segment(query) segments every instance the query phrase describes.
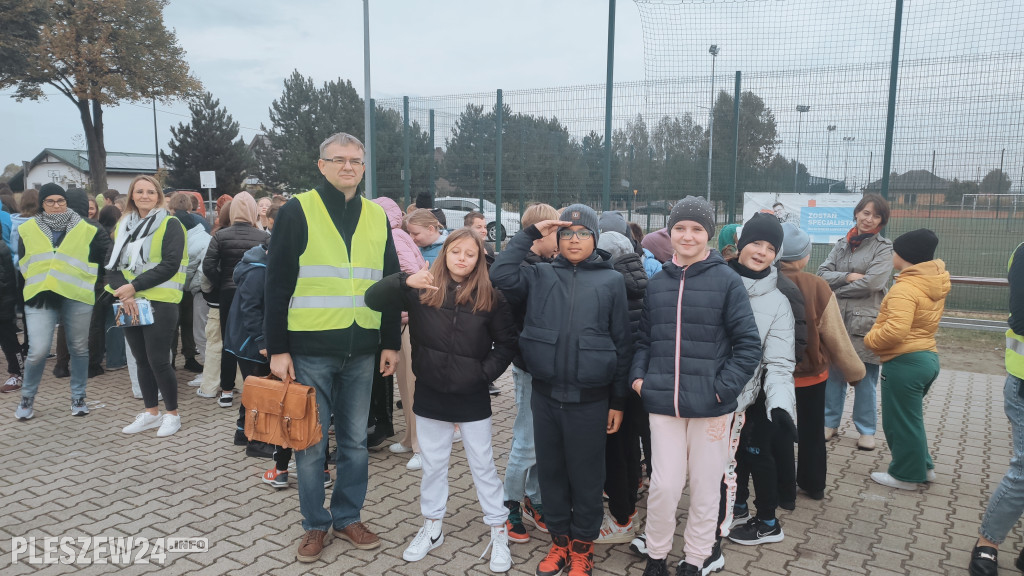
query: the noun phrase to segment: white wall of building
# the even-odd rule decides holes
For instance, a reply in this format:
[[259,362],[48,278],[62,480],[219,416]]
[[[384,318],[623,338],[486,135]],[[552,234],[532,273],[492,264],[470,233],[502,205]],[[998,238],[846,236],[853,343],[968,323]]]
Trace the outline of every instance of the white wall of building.
[[[33,188],[37,189],[45,183],[54,182],[66,189],[71,188],[88,188],[88,175],[82,172],[51,155],[47,155],[45,159],[30,170],[25,180],[26,188]],[[137,174],[107,173],[108,188],[117,190],[122,194],[127,194],[131,182]]]

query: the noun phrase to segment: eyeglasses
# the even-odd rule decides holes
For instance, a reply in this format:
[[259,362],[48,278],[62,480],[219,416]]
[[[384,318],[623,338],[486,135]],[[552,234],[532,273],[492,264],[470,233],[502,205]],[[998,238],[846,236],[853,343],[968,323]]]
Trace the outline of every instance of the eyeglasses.
[[571,230],[573,229],[561,229],[558,234],[560,239],[567,240],[571,239],[574,235],[581,240],[586,240],[592,238],[594,233],[589,230],[585,229]]
[[321,160],[329,163],[336,164],[343,167],[346,164],[350,164],[354,168],[359,168],[364,166],[365,162],[360,159],[356,159],[344,158],[338,157],[340,158],[321,158]]
[[43,206],[50,206],[52,207],[66,205],[67,201],[64,199],[48,199],[43,202]]

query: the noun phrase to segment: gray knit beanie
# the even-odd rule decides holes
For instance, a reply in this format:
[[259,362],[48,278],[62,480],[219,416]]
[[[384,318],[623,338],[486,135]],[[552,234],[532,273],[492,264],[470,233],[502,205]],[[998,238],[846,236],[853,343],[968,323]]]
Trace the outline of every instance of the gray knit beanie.
[[713,211],[711,206],[703,197],[688,196],[675,204],[670,214],[666,229],[671,230],[675,224],[683,220],[694,221],[700,224],[707,232],[709,239],[713,237],[715,232],[715,228]]
[[583,204],[572,204],[564,209],[560,216],[560,220],[570,222],[574,225],[579,225],[583,226],[592,232],[594,236],[595,247],[597,246],[600,231],[598,221],[598,214],[591,208]]
[[811,254],[812,244],[810,236],[796,225],[790,222],[781,223],[784,235],[782,254],[781,260],[785,262],[796,262]]

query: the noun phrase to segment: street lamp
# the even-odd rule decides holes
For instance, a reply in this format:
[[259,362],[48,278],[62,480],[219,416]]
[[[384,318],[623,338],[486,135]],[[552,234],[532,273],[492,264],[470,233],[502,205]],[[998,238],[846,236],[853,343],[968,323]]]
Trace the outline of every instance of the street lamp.
[[846,136],[842,138],[846,145],[846,151],[844,165],[844,179],[843,177],[844,184],[847,180],[849,148],[851,144],[856,138],[852,136]]
[[794,175],[794,193],[797,193],[797,184],[799,168],[799,160],[800,142],[802,131],[802,114],[811,110],[809,105],[797,105],[795,110],[799,113],[797,148]]
[[711,202],[712,163],[713,149],[713,129],[715,97],[715,89],[714,85],[715,79],[715,68],[716,58],[719,53],[719,49],[718,45],[710,45],[708,52],[713,56],[711,83],[711,102],[709,112],[709,143],[707,187],[707,202]]
[[836,125],[827,125],[827,140],[826,155],[825,178],[828,179],[829,177],[829,161],[830,145],[830,141],[831,133],[836,130]]

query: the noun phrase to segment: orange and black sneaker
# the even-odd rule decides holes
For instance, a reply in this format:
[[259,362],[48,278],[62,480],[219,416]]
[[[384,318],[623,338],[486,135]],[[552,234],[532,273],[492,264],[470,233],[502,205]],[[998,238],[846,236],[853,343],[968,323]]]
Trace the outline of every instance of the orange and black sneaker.
[[531,524],[543,533],[548,533],[548,529],[545,522],[543,514],[543,506],[540,504],[534,504],[527,495],[523,502],[523,517],[526,522]]
[[504,502],[505,507],[509,510],[509,514],[506,524],[506,530],[509,541],[520,543],[528,542],[530,538],[529,534],[523,523],[522,513],[518,501],[511,500]]
[[593,562],[593,542],[588,541],[572,540],[569,552],[569,576],[592,576],[594,563]]
[[568,563],[570,542],[568,536],[564,535],[552,535],[552,545],[544,559],[540,563],[536,571],[536,576],[556,576],[561,573]]

